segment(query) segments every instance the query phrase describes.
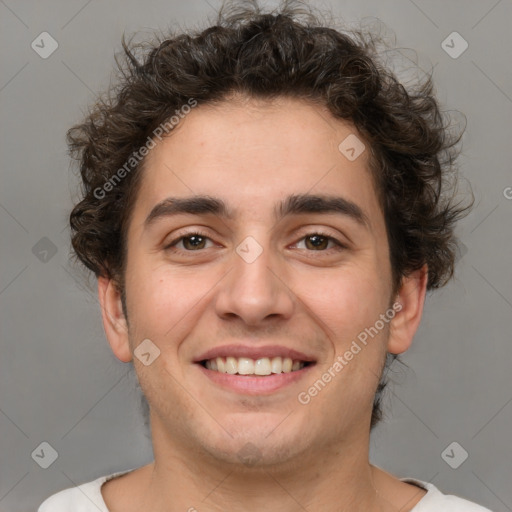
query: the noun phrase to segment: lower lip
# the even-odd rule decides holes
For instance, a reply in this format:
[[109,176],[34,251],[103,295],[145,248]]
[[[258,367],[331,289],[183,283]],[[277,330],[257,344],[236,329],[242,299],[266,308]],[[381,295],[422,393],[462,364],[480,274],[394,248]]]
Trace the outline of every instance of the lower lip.
[[205,376],[212,380],[216,384],[226,389],[240,393],[251,395],[259,395],[270,394],[300,380],[308,374],[311,369],[315,366],[313,363],[299,370],[287,373],[273,374],[266,376],[259,376],[251,375],[245,376],[228,374],[210,370],[198,363],[196,363]]

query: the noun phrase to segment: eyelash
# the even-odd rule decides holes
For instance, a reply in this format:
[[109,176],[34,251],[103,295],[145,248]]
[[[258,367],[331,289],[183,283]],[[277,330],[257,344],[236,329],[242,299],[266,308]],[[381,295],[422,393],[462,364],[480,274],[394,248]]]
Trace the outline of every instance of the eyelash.
[[[211,240],[209,236],[205,233],[198,230],[182,234],[164,247],[164,250],[181,253],[188,253],[199,252],[202,250],[200,249],[196,251],[180,249],[175,249],[174,246],[175,246],[184,239],[197,236]],[[312,236],[319,236],[327,239],[333,242],[336,246],[329,249],[316,251],[312,250],[308,250],[308,252],[329,253],[331,250],[340,251],[347,249],[348,247],[335,238],[321,231],[313,231],[302,236],[299,241]]]

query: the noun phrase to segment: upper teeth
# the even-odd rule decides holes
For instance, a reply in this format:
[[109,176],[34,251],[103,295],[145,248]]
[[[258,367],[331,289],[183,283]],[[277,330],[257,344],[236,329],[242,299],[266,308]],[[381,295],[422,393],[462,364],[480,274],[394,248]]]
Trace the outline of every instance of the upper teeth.
[[206,368],[223,373],[231,374],[252,375],[250,374],[261,375],[269,375],[273,373],[287,373],[302,369],[306,364],[298,360],[294,361],[290,358],[275,357],[271,358],[266,357],[255,360],[250,358],[240,357],[241,358],[229,357],[218,357],[206,361]]

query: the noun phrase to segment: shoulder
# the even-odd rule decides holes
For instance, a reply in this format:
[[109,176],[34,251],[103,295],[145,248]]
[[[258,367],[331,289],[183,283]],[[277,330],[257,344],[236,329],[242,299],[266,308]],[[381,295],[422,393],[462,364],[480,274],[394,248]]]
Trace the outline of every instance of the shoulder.
[[39,507],[37,512],[109,512],[102,497],[101,486],[107,481],[115,477],[126,473],[133,470],[129,470],[106,475],[86,483],[73,487],[65,489],[47,498]]
[[490,510],[467,500],[453,495],[445,495],[438,489],[433,484],[412,478],[406,478],[400,480],[420,486],[427,490],[427,494],[423,498],[410,512],[437,512],[442,509],[445,512],[491,512]]

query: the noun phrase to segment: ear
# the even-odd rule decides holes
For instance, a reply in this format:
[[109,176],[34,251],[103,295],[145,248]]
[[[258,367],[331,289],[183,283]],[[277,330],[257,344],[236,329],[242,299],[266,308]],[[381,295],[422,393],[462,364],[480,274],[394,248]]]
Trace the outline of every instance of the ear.
[[115,282],[111,279],[104,277],[98,277],[98,294],[102,312],[102,320],[107,339],[114,354],[117,358],[123,362],[130,362],[133,358],[129,347],[128,327],[127,322],[122,309],[121,294]]
[[390,333],[388,341],[387,350],[389,353],[398,354],[405,352],[411,346],[413,338],[419,326],[422,315],[428,279],[428,270],[426,264],[420,269],[415,271],[408,276],[403,278],[401,286],[396,298],[393,308],[397,311],[394,317],[390,323]]

